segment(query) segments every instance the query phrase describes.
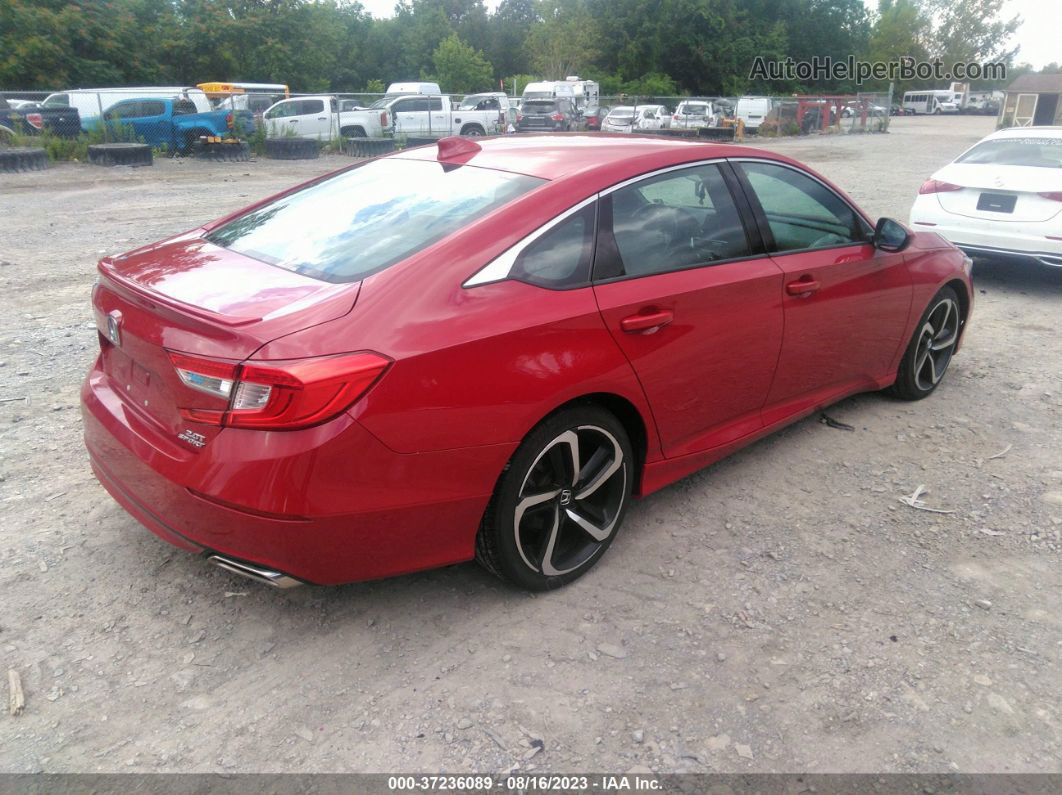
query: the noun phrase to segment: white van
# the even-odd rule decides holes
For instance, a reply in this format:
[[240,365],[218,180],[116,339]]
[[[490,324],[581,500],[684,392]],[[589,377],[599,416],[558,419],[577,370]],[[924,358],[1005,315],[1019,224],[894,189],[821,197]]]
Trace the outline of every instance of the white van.
[[903,96],[902,106],[906,112],[917,114],[930,114],[959,113],[960,106],[953,91],[949,90],[918,90],[906,92]]
[[[178,87],[125,87],[69,90],[50,94],[42,104],[46,107],[75,107],[79,113],[83,130],[88,130],[95,124],[94,120],[112,105],[122,100],[145,98],[168,99],[179,97],[193,102],[197,112],[208,112],[212,110],[211,102],[205,93],[197,87]],[[86,123],[91,119],[93,123]]]
[[735,118],[742,120],[746,129],[756,130],[774,107],[774,101],[768,97],[744,96],[738,99],[735,111]]
[[443,94],[438,83],[424,82],[397,82],[389,85],[386,91],[386,95],[430,95],[435,96]]

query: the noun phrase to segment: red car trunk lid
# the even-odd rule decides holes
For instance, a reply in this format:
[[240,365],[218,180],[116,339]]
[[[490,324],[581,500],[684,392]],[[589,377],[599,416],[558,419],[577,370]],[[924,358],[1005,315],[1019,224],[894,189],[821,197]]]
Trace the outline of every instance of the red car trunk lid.
[[334,284],[307,277],[224,249],[195,236],[188,235],[99,262],[100,280],[92,298],[101,340],[103,369],[130,409],[165,432],[181,439],[191,426],[207,440],[220,429],[189,422],[180,416],[178,408],[224,409],[220,399],[188,387],[180,379],[167,353],[173,351],[236,362],[248,358],[265,343],[306,327],[338,318],[353,309],[361,284]]

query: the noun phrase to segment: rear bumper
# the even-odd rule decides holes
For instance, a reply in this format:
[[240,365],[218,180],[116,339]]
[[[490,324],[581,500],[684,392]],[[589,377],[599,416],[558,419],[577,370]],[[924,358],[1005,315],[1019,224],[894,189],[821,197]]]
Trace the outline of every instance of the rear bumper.
[[1062,229],[1058,229],[1057,218],[1047,222],[1000,222],[957,215],[944,210],[933,196],[920,196],[913,206],[910,217],[910,226],[915,230],[936,232],[971,256],[988,256],[1033,262],[1062,267],[1062,240],[1051,240],[1048,235],[1062,237]]
[[216,554],[284,574],[304,582],[326,585],[385,577],[472,559],[475,535],[497,477],[513,450],[512,444],[413,454],[396,454],[346,414],[320,427],[283,433],[225,429],[199,451],[175,453],[174,441],[155,437],[159,432],[109,387],[106,376],[95,366],[81,390],[85,440],[94,473],[113,498],[149,530],[177,547],[200,554]]

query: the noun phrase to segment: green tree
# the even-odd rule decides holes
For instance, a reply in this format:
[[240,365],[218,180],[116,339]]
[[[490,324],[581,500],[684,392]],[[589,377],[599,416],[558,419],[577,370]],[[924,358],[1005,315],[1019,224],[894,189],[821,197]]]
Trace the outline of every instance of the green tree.
[[548,79],[556,80],[577,74],[595,61],[599,52],[597,23],[586,4],[577,0],[542,0],[539,11],[542,20],[530,30],[527,40],[532,65]]
[[460,40],[455,33],[441,42],[432,55],[434,74],[441,86],[454,93],[470,93],[490,89],[493,82],[493,69],[482,54]]

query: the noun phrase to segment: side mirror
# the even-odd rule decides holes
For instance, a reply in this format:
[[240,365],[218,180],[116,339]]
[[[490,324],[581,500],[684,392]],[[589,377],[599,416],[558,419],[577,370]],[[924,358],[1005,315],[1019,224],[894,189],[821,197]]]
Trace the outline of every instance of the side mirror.
[[890,252],[899,252],[906,248],[910,241],[911,235],[903,225],[891,218],[883,217],[877,222],[873,238],[873,244],[876,248]]

